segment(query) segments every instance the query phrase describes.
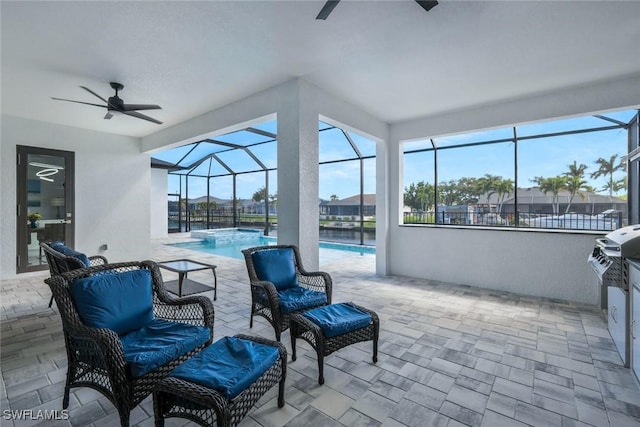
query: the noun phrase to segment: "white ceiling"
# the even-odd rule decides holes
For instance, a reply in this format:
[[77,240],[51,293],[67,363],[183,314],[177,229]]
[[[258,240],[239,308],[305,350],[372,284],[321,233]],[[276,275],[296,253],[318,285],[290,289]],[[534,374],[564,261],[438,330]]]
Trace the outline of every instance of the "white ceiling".
[[[596,1],[579,2],[571,1],[443,1],[428,13],[411,0],[387,1],[342,1],[326,21],[314,20],[325,1],[77,2],[1,2],[2,113],[10,115],[123,135],[144,136],[299,76],[389,123],[484,105],[640,73],[640,58],[638,54],[640,2]],[[118,81],[126,87],[120,94],[125,102],[159,104],[163,110],[145,112],[165,123],[160,125],[125,116],[104,120],[100,108],[50,100],[54,97],[101,103],[78,86],[86,86],[106,98],[113,94],[109,81]]]

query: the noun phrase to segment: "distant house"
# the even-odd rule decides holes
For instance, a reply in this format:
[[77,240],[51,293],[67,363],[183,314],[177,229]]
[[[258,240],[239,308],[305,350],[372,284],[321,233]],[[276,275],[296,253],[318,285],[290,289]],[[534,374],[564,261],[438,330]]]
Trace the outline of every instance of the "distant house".
[[[594,215],[610,209],[622,211],[622,215],[626,218],[627,206],[627,201],[618,197],[598,194],[587,191],[581,191],[581,196],[576,194],[570,202],[571,195],[567,190],[561,190],[555,202],[559,203],[559,214],[564,214],[569,206],[569,212]],[[541,214],[553,214],[554,197],[551,192],[545,193],[537,187],[519,188],[517,194],[518,211],[522,213]],[[498,214],[503,215],[514,213],[516,197],[514,193],[507,194],[501,202],[495,192],[487,199],[486,195],[480,196],[476,205],[479,209],[489,212],[494,211],[500,207]]]
[[[208,199],[211,211],[229,211],[233,209],[233,201],[230,199],[221,199],[210,195]],[[200,196],[202,197],[188,199],[188,208],[190,212],[195,212],[206,209],[207,200],[207,196]],[[256,203],[252,200],[248,199],[236,199],[236,210],[243,212]],[[168,201],[169,212],[178,212],[178,201]],[[264,208],[262,210],[264,213]]]
[[[361,203],[360,195],[355,195],[344,199],[327,201],[322,199],[319,206],[320,214],[336,216],[359,216]],[[363,216],[375,216],[376,210],[376,194],[363,194]]]

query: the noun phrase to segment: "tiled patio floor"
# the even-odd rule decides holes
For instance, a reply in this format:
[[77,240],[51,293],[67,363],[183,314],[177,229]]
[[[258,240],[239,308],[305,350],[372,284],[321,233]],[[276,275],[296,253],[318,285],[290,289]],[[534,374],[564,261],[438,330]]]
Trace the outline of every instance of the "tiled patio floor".
[[[298,360],[288,364],[285,408],[276,408],[277,387],[271,390],[250,413],[240,426],[491,426],[640,426],[640,390],[631,372],[622,366],[599,309],[592,307],[436,282],[398,277],[382,278],[374,274],[374,257],[357,255],[324,262],[320,268],[331,273],[334,280],[334,301],[353,301],[377,311],[381,322],[379,361],[375,366],[371,361],[371,342],[361,343],[339,351],[326,358],[325,385],[318,386],[315,354],[306,343],[298,343]],[[1,366],[2,427],[36,425],[117,426],[119,421],[111,402],[88,388],[73,389],[68,420],[50,421],[8,421],[4,410],[60,410],[67,364],[58,311],[47,307],[50,293],[41,276],[1,282],[2,311]],[[154,260],[166,260],[185,256],[218,264],[218,299],[214,304],[216,312],[215,339],[241,332],[273,338],[273,331],[262,318],[257,318],[253,329],[248,328],[250,301],[244,262],[165,246],[158,240],[153,245]],[[132,425],[153,426],[152,405],[150,397],[132,412]],[[190,278],[210,280],[210,273],[190,274]],[[168,426],[191,425],[183,420],[172,419]],[[288,330],[283,336],[283,343],[290,349]]]

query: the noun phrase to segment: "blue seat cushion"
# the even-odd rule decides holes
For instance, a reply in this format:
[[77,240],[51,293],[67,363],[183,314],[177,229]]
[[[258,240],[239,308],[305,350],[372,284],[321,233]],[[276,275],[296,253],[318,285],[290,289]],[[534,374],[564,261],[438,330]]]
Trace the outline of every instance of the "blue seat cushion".
[[315,291],[298,286],[286,289],[278,292],[280,302],[279,306],[282,313],[286,314],[307,308],[316,307],[327,303],[327,297],[326,293]]
[[62,253],[62,254],[67,256],[71,256],[78,259],[84,263],[87,267],[91,267],[90,261],[86,254],[76,251],[66,246],[60,241],[50,243],[50,247],[58,252]]
[[170,376],[201,385],[220,392],[228,399],[233,399],[257,380],[275,363],[279,355],[277,347],[254,342],[254,341],[232,337],[224,337],[192,357],[172,371]]
[[184,355],[190,351],[206,343],[210,338],[210,332],[207,327],[169,321],[161,319],[154,319],[144,327],[119,337],[122,343],[125,356],[131,375],[135,378],[140,377]]
[[140,328],[148,324],[153,318],[152,288],[151,273],[147,270],[135,270],[111,274],[94,275],[76,280],[73,284],[72,291],[75,306],[82,320],[87,326],[99,328],[107,328],[113,330],[120,335]]
[[333,337],[365,327],[372,323],[371,315],[356,308],[349,304],[344,303],[334,304],[312,309],[301,314],[320,327],[325,337]]
[[268,249],[255,252],[252,255],[252,259],[255,269],[257,275],[260,280],[272,282],[278,291],[298,286],[293,248],[279,248],[277,249]]

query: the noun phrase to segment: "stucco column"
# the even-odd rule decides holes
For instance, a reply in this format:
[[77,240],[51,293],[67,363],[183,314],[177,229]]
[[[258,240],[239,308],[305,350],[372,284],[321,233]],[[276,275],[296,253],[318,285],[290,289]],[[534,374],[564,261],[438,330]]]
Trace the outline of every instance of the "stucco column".
[[[387,249],[389,244],[389,197],[388,182],[390,175],[390,164],[388,143],[389,139],[387,134],[386,140],[378,142],[376,148],[376,247],[376,274],[383,276],[389,275],[389,253]],[[393,170],[396,175],[402,171]]]
[[277,128],[278,140],[277,149],[278,171],[278,244],[295,244],[300,248],[305,268],[309,270],[318,270],[319,256],[318,242],[319,238],[318,185],[319,140],[318,135],[318,114],[312,107],[312,101],[306,93],[297,80],[289,89],[286,104],[277,110]]

